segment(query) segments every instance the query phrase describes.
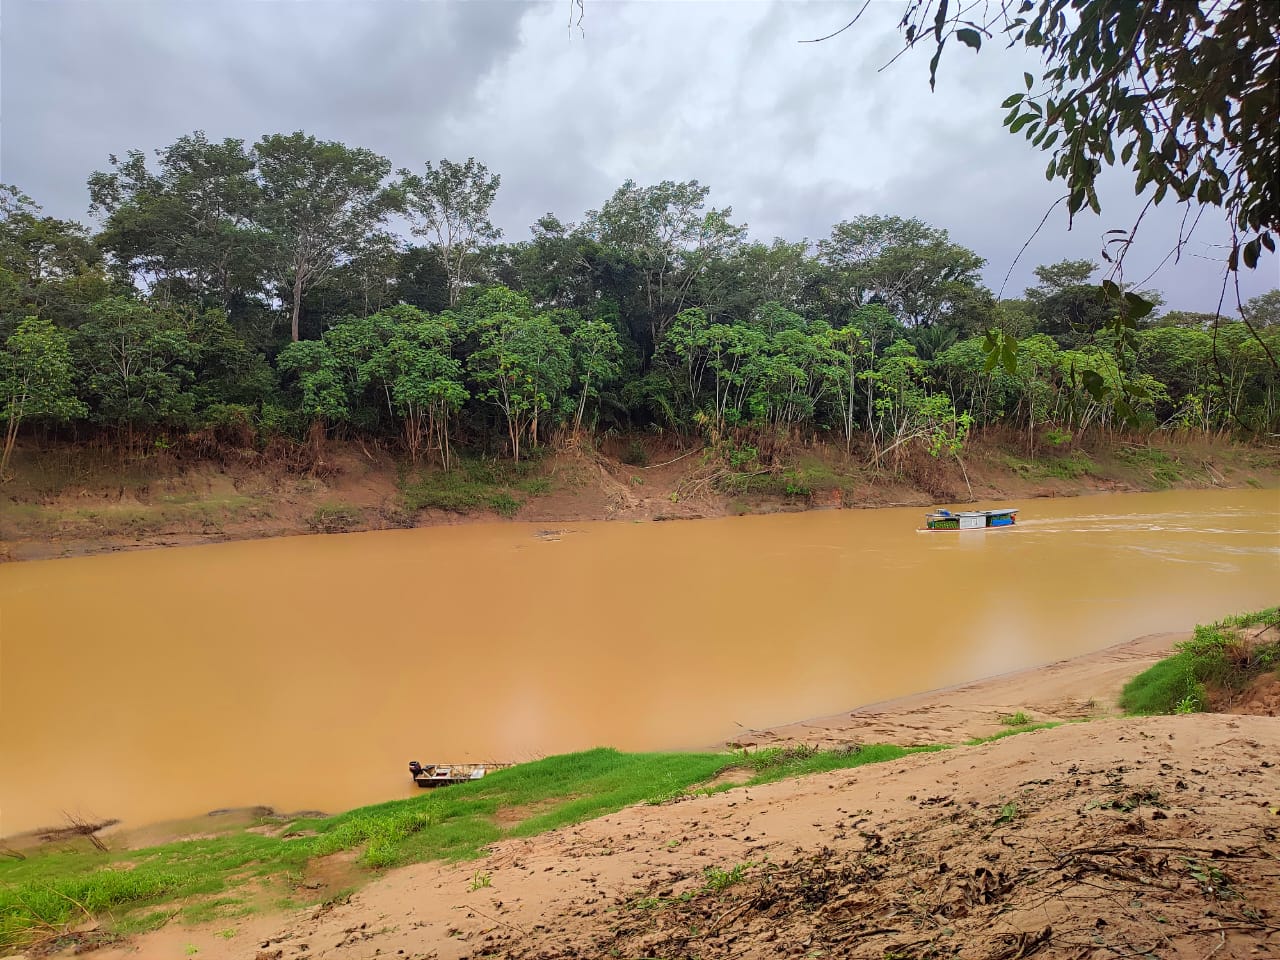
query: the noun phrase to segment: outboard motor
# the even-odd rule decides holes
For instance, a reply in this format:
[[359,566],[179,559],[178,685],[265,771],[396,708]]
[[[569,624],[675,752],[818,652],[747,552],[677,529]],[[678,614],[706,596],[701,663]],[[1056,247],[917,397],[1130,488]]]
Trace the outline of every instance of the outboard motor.
[[423,767],[417,760],[409,762],[409,768],[412,776],[416,779],[423,771]]

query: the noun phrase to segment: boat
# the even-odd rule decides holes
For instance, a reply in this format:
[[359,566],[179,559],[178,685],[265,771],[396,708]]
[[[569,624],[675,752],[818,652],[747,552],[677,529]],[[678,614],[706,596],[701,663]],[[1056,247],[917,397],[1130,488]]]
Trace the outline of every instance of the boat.
[[479,780],[492,771],[512,766],[508,763],[420,764],[417,760],[409,762],[409,770],[416,785],[421,788],[434,788]]
[[964,511],[953,513],[945,508],[926,514],[926,525],[923,531],[948,530],[964,530],[1011,527],[1015,525],[1017,510],[1012,507],[992,510]]

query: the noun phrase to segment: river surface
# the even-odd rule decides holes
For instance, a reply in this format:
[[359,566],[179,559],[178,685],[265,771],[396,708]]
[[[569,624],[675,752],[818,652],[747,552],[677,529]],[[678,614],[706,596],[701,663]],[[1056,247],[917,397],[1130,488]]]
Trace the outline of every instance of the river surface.
[[630,750],[707,747],[734,734],[1077,655],[1147,633],[1174,630],[1280,601],[1280,492],[1251,490],[1112,495],[1023,502],[1017,529],[919,534],[922,509],[848,510],[668,523],[579,522],[552,536],[531,524],[495,523],[213,545],[0,565],[0,836],[59,822],[64,811],[138,824],[242,804],[331,811],[411,793],[407,761],[517,760],[604,744]]

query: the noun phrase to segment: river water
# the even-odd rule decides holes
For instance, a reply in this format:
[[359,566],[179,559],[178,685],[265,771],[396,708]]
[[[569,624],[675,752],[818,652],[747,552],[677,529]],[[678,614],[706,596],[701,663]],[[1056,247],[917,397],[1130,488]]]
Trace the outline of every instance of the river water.
[[565,523],[554,536],[531,524],[498,523],[222,544],[0,566],[0,836],[60,822],[64,811],[136,824],[238,805],[336,810],[411,793],[407,761],[517,760],[604,744],[630,750],[704,747],[751,728],[801,719],[1092,651],[1143,634],[1180,628],[1280,601],[1280,491],[1236,490],[1112,495],[1024,502],[1015,530],[920,534],[921,509],[850,510],[668,523]]

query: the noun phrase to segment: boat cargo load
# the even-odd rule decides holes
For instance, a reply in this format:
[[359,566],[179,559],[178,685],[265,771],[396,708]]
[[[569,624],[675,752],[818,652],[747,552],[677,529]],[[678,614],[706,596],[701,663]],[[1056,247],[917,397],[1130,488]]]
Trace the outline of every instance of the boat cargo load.
[[1010,527],[1015,526],[1017,509],[1007,508],[991,510],[952,512],[944,508],[927,514],[925,531],[946,530],[969,530]]

